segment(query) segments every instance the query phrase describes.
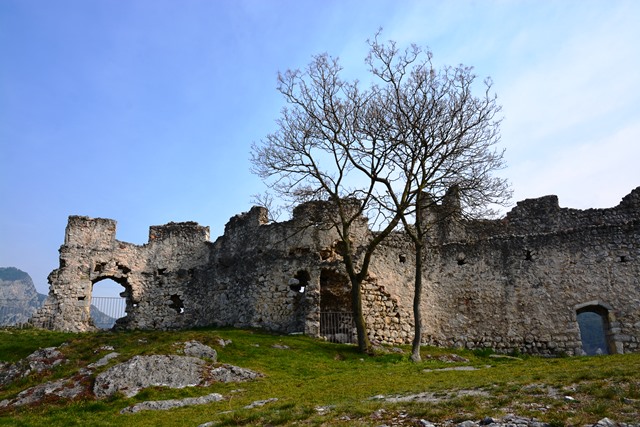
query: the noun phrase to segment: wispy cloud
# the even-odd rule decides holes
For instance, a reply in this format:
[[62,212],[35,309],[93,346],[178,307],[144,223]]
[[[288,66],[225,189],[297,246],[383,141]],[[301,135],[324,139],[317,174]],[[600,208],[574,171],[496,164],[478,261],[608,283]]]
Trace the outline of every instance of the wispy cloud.
[[[640,170],[635,163],[640,156],[640,129],[638,125],[640,98],[640,87],[637,83],[637,71],[640,66],[640,49],[635,41],[640,39],[640,29],[637,25],[640,8],[626,3],[614,3],[606,12],[598,15],[591,14],[567,21],[560,32],[566,37],[557,39],[552,45],[535,47],[548,51],[529,60],[525,57],[520,58],[521,69],[499,74],[497,81],[506,118],[503,128],[503,139],[508,148],[509,172],[514,184],[516,198],[535,197],[546,194],[558,194],[565,205],[576,207],[615,206],[621,197],[640,184]],[[537,32],[544,30],[543,26],[535,25],[530,28],[524,28],[514,40],[513,56],[518,54],[516,47],[525,51],[531,48],[526,44],[534,42]],[[547,26],[546,31],[554,31],[553,26]]]
[[543,161],[539,159],[523,160],[510,170],[510,176],[514,183],[516,200],[550,194],[555,194],[559,196],[561,206],[577,208],[588,208],[595,207],[602,208],[616,206],[620,199],[640,184],[640,169],[637,164],[640,157],[640,122],[620,129],[613,134],[570,146],[558,145],[552,154]]
[[523,63],[528,69],[522,74],[515,74],[515,79],[504,88],[503,100],[511,119],[510,127],[533,139],[544,138],[574,126],[588,123],[611,112],[622,110],[639,97],[637,86],[637,70],[640,65],[640,51],[635,40],[640,39],[640,29],[619,11],[598,26],[591,26],[589,21],[575,26],[570,39],[558,40],[555,46],[542,47],[553,53],[540,62],[532,63],[523,58]]

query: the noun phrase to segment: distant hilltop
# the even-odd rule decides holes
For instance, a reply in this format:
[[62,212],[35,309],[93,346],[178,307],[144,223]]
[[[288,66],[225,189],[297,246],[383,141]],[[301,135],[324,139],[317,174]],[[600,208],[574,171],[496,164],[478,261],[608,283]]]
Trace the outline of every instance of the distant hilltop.
[[15,267],[0,267],[0,299],[16,299],[29,300],[33,299],[37,300],[39,306],[46,296],[38,293],[32,279],[29,274]]
[[0,267],[0,280],[5,281],[19,281],[26,280],[31,281],[29,274],[25,272],[14,267]]
[[15,267],[0,267],[0,325],[10,325],[23,323],[27,322],[35,310],[41,306],[47,296],[38,293],[29,274]]

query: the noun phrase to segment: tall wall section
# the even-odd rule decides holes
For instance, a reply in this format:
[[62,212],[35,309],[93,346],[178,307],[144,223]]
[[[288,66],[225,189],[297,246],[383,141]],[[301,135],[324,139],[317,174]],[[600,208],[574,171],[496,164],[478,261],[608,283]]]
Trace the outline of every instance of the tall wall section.
[[[208,269],[207,287],[211,295],[207,303],[211,314],[206,321],[210,324],[243,327],[255,327],[290,333],[299,332],[318,337],[336,334],[336,328],[347,339],[354,331],[350,321],[351,305],[349,279],[344,271],[340,241],[336,232],[331,226],[333,211],[329,202],[309,202],[297,207],[290,222],[267,223],[267,210],[255,207],[247,213],[235,216],[226,225],[224,234],[213,243]],[[405,342],[409,336],[410,326],[400,322],[401,317],[396,300],[375,277],[370,277],[364,284],[365,299],[364,310],[372,329],[372,338],[383,342]],[[357,246],[371,237],[365,217],[352,225],[352,243]],[[327,328],[328,323],[338,323],[337,327]]]
[[560,208],[556,196],[522,201],[502,220],[493,222],[482,221],[468,222],[460,220],[453,226],[446,224],[449,234],[440,232],[436,223],[434,234],[440,236],[440,241],[434,241],[426,259],[424,303],[422,307],[426,329],[422,342],[435,345],[495,348],[499,350],[549,354],[581,354],[582,344],[576,314],[590,310],[603,314],[609,352],[638,351],[640,336],[640,186],[614,208],[581,210]]

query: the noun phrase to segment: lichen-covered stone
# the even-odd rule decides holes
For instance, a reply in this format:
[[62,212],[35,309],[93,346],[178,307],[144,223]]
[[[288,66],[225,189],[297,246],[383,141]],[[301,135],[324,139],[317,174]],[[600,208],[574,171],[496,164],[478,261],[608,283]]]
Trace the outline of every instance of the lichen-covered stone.
[[197,341],[193,340],[184,343],[184,352],[186,356],[189,356],[201,358],[206,358],[213,362],[217,362],[217,352],[212,348]]
[[104,398],[119,392],[129,397],[136,395],[142,389],[153,386],[162,386],[172,388],[180,388],[198,386],[203,380],[203,374],[205,367],[205,360],[193,357],[169,355],[153,355],[149,356],[135,356],[130,360],[116,365],[97,375],[93,389],[95,396],[99,398]]
[[209,371],[209,380],[215,382],[221,382],[225,383],[236,382],[242,382],[257,379],[264,375],[252,370],[231,365],[224,364]]
[[212,393],[207,395],[193,398],[174,399],[155,401],[145,401],[126,408],[119,412],[123,414],[128,413],[136,413],[148,410],[167,410],[180,407],[209,404],[210,403],[219,401],[223,399],[222,395],[218,393]]
[[0,363],[0,386],[4,386],[16,380],[27,376],[33,373],[39,373],[53,368],[67,361],[64,355],[55,347],[50,347],[37,350],[25,358],[15,363]]

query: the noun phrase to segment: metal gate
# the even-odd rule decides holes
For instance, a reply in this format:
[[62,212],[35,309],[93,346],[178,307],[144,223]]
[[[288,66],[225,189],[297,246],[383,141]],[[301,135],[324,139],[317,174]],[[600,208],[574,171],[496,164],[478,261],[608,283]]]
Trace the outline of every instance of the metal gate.
[[323,338],[328,341],[338,343],[357,343],[357,335],[352,313],[348,312],[320,312],[320,333]]

